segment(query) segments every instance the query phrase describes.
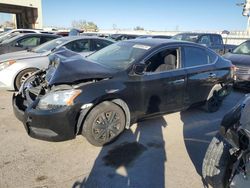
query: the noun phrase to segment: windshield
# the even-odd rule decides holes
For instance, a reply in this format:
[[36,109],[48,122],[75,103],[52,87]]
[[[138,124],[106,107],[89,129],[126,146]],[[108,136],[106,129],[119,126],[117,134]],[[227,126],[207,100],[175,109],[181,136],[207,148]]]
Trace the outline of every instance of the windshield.
[[232,53],[237,54],[243,54],[250,55],[250,41],[246,41],[248,42],[245,42],[240,45],[234,49]]
[[37,47],[32,49],[33,52],[38,53],[42,53],[54,50],[57,47],[65,42],[69,40],[70,39],[64,38],[57,38],[59,39],[55,39],[45,43]]
[[196,42],[198,40],[199,36],[198,34],[178,34],[174,36],[173,35],[172,39],[179,40],[188,41],[192,42]]
[[133,63],[137,60],[142,57],[144,53],[152,47],[147,45],[142,44],[138,44],[133,42],[125,41],[117,43],[116,43],[106,47],[87,57],[87,59],[91,60],[106,67],[117,70],[125,70]]

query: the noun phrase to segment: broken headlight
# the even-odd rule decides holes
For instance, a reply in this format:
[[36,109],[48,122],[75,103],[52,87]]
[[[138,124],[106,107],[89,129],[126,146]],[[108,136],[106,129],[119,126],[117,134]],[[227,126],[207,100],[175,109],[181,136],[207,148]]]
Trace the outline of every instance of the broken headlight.
[[77,90],[73,89],[74,90],[69,90],[57,91],[49,93],[42,97],[39,102],[37,107],[40,109],[45,110],[55,109],[58,108],[66,106],[70,106],[73,105],[73,102],[76,97],[81,93],[81,90]]

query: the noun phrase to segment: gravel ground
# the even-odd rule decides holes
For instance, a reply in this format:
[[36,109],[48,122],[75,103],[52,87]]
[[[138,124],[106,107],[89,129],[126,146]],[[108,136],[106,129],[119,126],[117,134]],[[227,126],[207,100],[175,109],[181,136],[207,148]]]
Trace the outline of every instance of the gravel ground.
[[126,187],[139,188],[163,187],[172,188],[200,188],[204,186],[201,176],[201,170],[202,160],[209,143],[212,138],[216,133],[221,120],[225,113],[245,95],[239,92],[234,92],[224,100],[221,110],[216,113],[210,114],[198,109],[191,109],[185,112],[175,113],[134,124],[130,129],[125,131],[115,142],[102,148],[90,145],[83,137],[79,136],[75,140],[57,143],[42,141],[31,138],[27,135],[23,126],[14,116],[12,110],[11,102],[12,92],[0,91],[0,188],[27,188],[32,187],[39,188],[56,187],[61,188],[66,187],[81,188],[85,187],[96,188]]

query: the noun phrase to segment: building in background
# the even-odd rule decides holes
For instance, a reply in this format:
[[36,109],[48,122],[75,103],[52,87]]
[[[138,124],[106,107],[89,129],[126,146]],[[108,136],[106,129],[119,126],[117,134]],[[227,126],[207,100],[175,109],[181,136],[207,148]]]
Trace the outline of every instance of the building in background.
[[41,0],[1,0],[0,3],[0,12],[5,13],[14,14],[15,21],[13,22],[15,23],[17,28],[24,28],[37,29],[41,29],[43,28],[42,17],[42,7]]

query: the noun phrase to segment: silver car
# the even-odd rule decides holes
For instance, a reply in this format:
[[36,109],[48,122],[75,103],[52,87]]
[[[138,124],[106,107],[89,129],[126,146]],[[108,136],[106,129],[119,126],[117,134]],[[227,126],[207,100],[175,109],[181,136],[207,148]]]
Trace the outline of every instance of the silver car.
[[55,52],[63,47],[80,54],[85,57],[91,53],[109,45],[114,41],[106,39],[97,37],[89,36],[72,36],[70,37],[66,37],[60,38],[50,41],[30,50],[4,54],[0,56],[0,88],[4,88],[10,90],[19,89],[24,80],[28,77],[34,72],[39,69],[42,69],[47,67],[49,63],[49,59],[48,56],[53,52]]

